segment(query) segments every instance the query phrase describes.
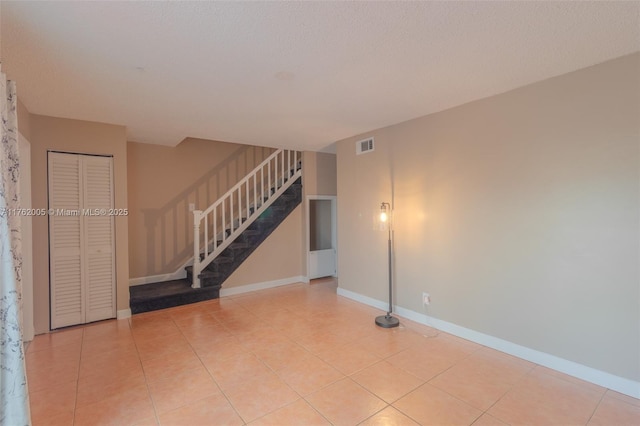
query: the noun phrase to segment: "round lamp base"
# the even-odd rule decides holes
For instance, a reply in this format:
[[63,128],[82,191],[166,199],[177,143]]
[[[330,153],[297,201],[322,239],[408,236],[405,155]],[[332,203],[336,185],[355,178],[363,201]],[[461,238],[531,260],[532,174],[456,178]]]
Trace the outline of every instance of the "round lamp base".
[[391,315],[387,314],[388,315],[379,316],[375,318],[375,323],[379,326],[385,328],[391,328],[398,327],[399,325],[399,320]]

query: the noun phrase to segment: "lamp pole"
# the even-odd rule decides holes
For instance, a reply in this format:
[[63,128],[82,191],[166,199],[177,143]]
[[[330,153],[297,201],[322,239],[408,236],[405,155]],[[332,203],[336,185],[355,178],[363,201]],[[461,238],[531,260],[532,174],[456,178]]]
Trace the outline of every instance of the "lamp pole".
[[389,298],[389,308],[387,313],[388,314],[376,317],[375,321],[376,325],[385,328],[393,328],[399,326],[399,320],[391,315],[393,310],[392,306],[392,229],[391,206],[388,202],[382,202],[381,209],[380,220],[383,222],[388,222],[388,276]]

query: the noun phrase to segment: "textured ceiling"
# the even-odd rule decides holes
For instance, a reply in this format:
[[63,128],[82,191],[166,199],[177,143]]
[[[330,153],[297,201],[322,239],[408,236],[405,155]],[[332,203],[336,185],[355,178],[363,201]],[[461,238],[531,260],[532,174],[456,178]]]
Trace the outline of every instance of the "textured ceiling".
[[32,113],[126,125],[129,140],[174,146],[186,137],[312,150],[326,149],[337,140],[482,98],[640,50],[640,2],[259,2],[1,2],[1,54],[3,70],[18,83],[18,96]]

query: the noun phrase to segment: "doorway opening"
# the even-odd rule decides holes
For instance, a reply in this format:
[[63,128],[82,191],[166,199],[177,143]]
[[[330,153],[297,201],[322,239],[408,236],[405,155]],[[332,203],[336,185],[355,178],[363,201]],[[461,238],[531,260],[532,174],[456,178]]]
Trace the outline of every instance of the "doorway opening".
[[307,264],[308,278],[311,280],[326,277],[337,277],[337,257],[336,196],[307,196]]

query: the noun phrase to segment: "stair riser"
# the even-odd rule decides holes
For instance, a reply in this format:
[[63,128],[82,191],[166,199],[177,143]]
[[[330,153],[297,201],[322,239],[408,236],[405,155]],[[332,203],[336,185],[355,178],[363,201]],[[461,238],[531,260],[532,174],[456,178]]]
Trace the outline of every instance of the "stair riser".
[[179,306],[219,298],[219,286],[215,287],[211,286],[188,294],[183,294],[172,296],[165,296],[160,298],[141,301],[136,301],[132,300],[130,303],[131,312],[134,314]]

